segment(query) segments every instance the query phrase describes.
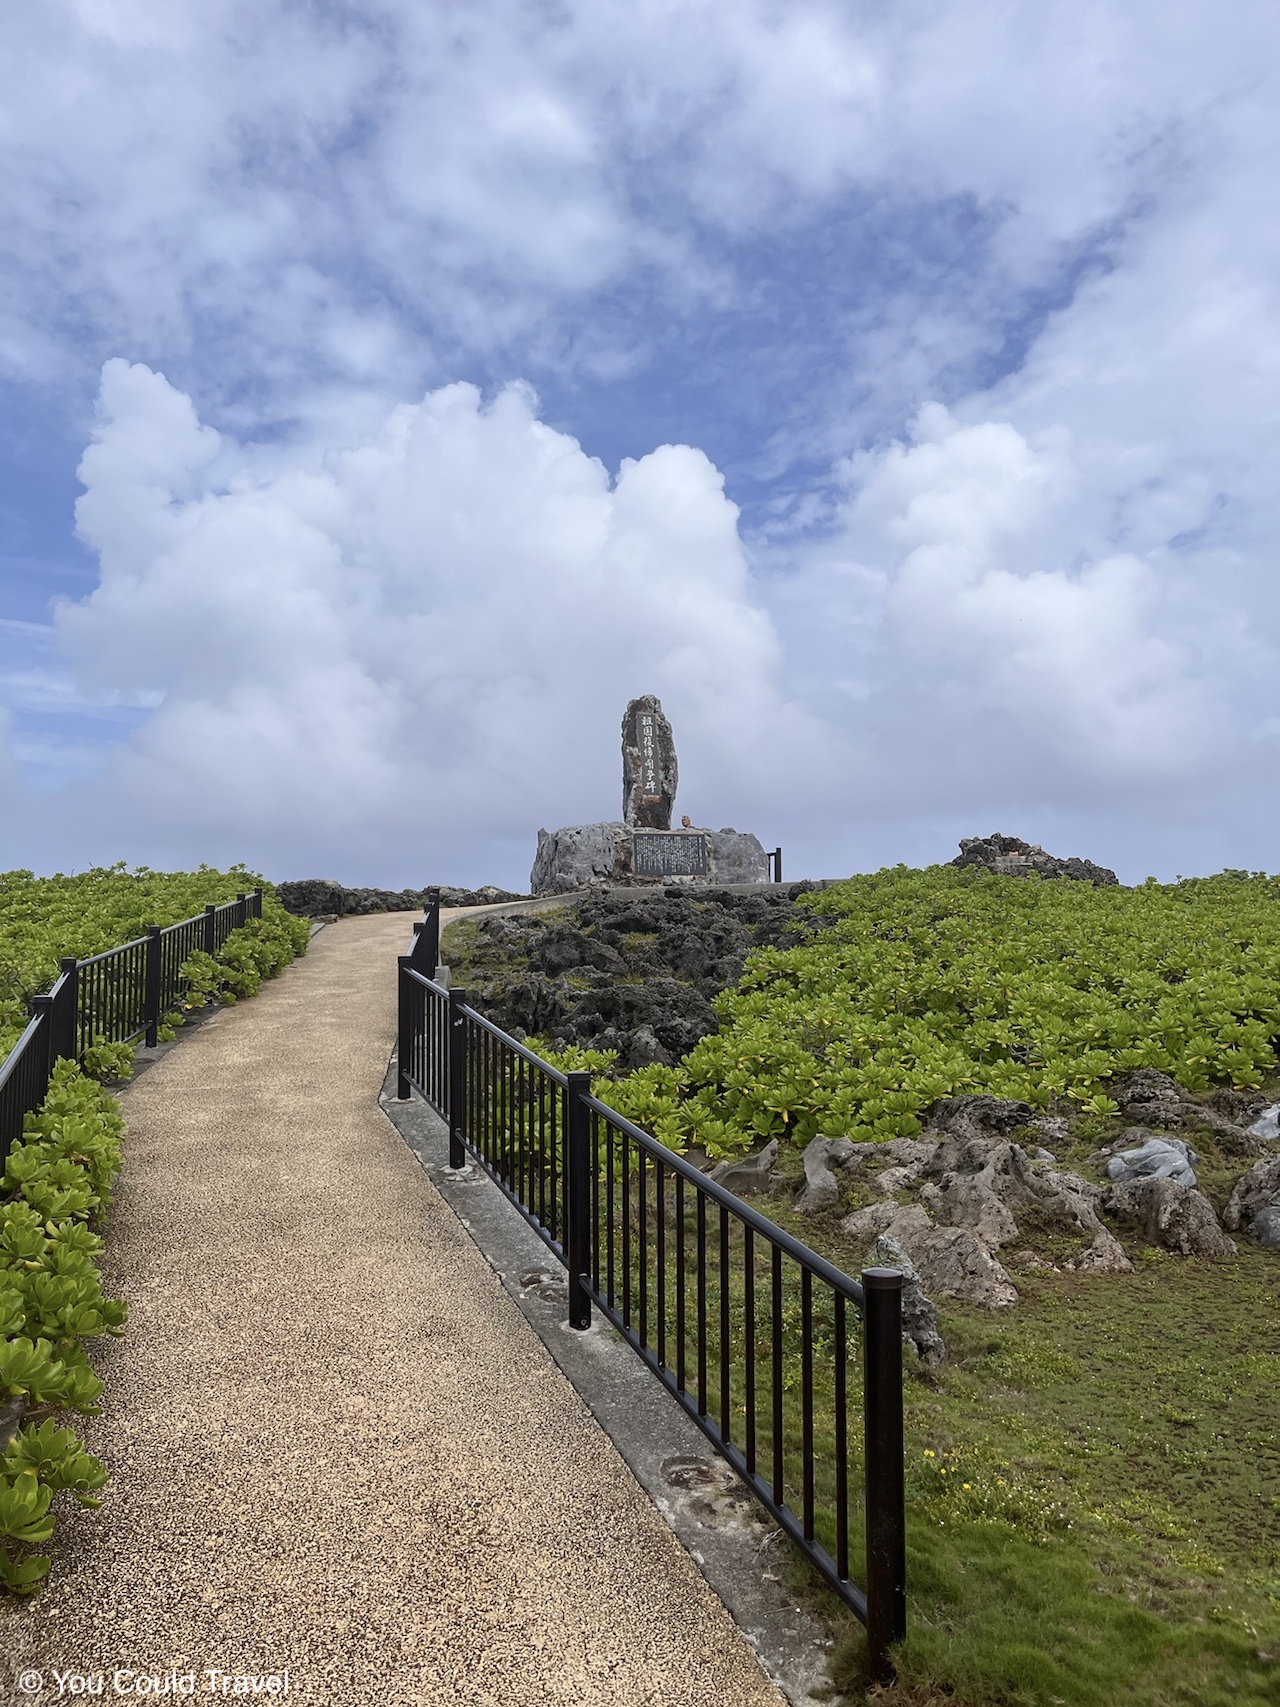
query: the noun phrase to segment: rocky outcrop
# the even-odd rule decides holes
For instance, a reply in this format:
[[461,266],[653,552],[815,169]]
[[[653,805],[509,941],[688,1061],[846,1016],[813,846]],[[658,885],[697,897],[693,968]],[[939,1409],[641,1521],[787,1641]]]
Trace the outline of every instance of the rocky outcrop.
[[474,890],[450,886],[439,886],[439,895],[441,907],[450,909],[486,906],[531,898],[526,895],[508,891],[492,885],[486,885]]
[[810,1141],[804,1150],[802,1159],[805,1175],[805,1184],[793,1202],[794,1211],[808,1213],[833,1206],[839,1198],[839,1183],[832,1169],[832,1165],[843,1167],[852,1157],[855,1145],[847,1138],[830,1138],[819,1136]]
[[598,882],[621,881],[629,872],[631,856],[631,835],[622,820],[564,827],[552,832],[539,829],[536,854],[530,877],[530,889],[535,895],[570,893],[586,889]]
[[912,1347],[922,1363],[938,1367],[945,1361],[946,1349],[938,1328],[936,1305],[927,1297],[919,1275],[904,1247],[891,1234],[882,1234],[876,1241],[873,1256],[874,1265],[898,1269],[903,1274],[902,1309],[903,1340]]
[[771,1173],[778,1156],[778,1142],[775,1138],[754,1155],[739,1159],[722,1162],[710,1169],[708,1177],[738,1195],[747,1195],[768,1189],[771,1182]]
[[[371,888],[349,888],[332,880],[308,879],[284,882],[276,886],[276,893],[285,909],[300,916],[315,917],[330,916],[345,917],[387,912],[420,910],[426,906],[428,890],[389,891]],[[443,907],[454,908],[489,905],[528,898],[493,886],[472,890],[440,886],[440,899]]]
[[1111,1188],[1105,1202],[1110,1213],[1139,1224],[1150,1242],[1186,1256],[1233,1257],[1238,1253],[1234,1242],[1223,1233],[1213,1208],[1203,1194],[1168,1174],[1133,1176]]
[[1223,1214],[1223,1223],[1230,1231],[1245,1229],[1261,1244],[1270,1248],[1280,1247],[1280,1157],[1272,1157],[1257,1162],[1236,1181]]
[[961,854],[950,862],[956,867],[979,866],[999,875],[1023,877],[1036,874],[1044,878],[1085,881],[1097,886],[1117,886],[1118,880],[1115,873],[1088,860],[1077,858],[1061,859],[1046,853],[1041,846],[998,833],[982,838],[965,838],[960,841]]
[[[1072,1173],[1032,1159],[1022,1147],[1007,1140],[970,1136],[964,1128],[973,1126],[972,1116],[956,1110],[951,1115],[953,1127],[961,1127],[941,1142],[925,1169],[930,1181],[921,1190],[921,1202],[946,1224],[968,1228],[992,1251],[1022,1239],[1017,1215],[1029,1216],[1039,1225],[1070,1239],[1087,1242],[1087,1246],[1068,1265],[1085,1272],[1126,1272],[1131,1266],[1121,1246],[1096,1213],[1103,1189]],[[997,1100],[974,1098],[974,1103]]]
[[999,1262],[973,1233],[961,1228],[936,1226],[924,1208],[917,1204],[905,1206],[885,1201],[854,1212],[845,1218],[841,1227],[847,1236],[861,1243],[887,1234],[905,1250],[915,1265],[922,1283],[930,1295],[951,1297],[997,1309],[1008,1308],[1017,1303],[1018,1291]]
[[[1169,1128],[1202,1129],[1212,1133],[1219,1147],[1231,1154],[1258,1154],[1268,1146],[1264,1134],[1246,1127],[1263,1104],[1260,1098],[1222,1088],[1213,1093],[1213,1101],[1200,1101],[1187,1096],[1174,1078],[1158,1069],[1140,1069],[1113,1084],[1110,1091],[1126,1118],[1163,1131]],[[1126,1134],[1124,1139],[1142,1143],[1145,1133]],[[1214,1104],[1226,1101],[1230,1114]]]
[[525,913],[481,919],[464,951],[460,944],[448,952],[455,984],[467,990],[474,1006],[509,1033],[546,1037],[552,1044],[616,1050],[622,1070],[681,1058],[705,1035],[718,1029],[712,998],[739,980],[747,954],[756,946],[788,947],[811,938],[827,926],[794,904],[806,885],[775,885],[741,896],[723,889],[607,890],[541,916]]

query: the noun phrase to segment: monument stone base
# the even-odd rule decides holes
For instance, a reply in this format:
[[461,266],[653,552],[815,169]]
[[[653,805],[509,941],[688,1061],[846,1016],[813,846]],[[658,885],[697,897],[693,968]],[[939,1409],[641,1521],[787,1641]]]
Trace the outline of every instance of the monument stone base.
[[620,820],[539,831],[538,845],[529,885],[533,895],[567,893],[600,881],[625,885],[684,883],[692,885],[718,885],[769,882],[767,854],[756,836],[730,828],[665,830],[631,828]]

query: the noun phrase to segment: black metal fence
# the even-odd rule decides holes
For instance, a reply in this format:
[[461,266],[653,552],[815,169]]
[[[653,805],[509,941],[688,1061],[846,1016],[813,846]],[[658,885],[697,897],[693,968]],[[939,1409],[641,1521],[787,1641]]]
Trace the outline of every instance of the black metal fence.
[[398,1096],[416,1088],[448,1123],[451,1167],[477,1162],[496,1182],[569,1272],[569,1323],[584,1330],[598,1308],[867,1628],[871,1671],[876,1678],[891,1676],[890,1647],[906,1633],[901,1306],[902,1276],[895,1270],[868,1268],[856,1282],[592,1094],[589,1072],[562,1073],[468,1006],[464,994],[432,981],[439,949],[438,901],[419,930],[414,952],[399,961]]
[[80,961],[73,957],[63,957],[61,974],[49,993],[33,998],[33,1017],[16,1045],[0,1066],[0,1167],[22,1133],[24,1116],[38,1108],[46,1095],[55,1062],[62,1057],[80,1059],[96,1043],[130,1043],[141,1037],[154,1048],[161,1019],[186,993],[180,968],[195,951],[216,954],[233,930],[262,915],[262,890],[258,889],[221,905],[208,905],[200,915],[167,927],[152,926],[144,937]]

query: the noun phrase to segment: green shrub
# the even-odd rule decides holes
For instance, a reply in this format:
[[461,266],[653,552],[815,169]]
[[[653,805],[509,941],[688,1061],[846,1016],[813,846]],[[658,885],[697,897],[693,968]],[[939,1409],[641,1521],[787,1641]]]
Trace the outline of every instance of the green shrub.
[[[12,1147],[0,1186],[0,1407],[19,1399],[26,1407],[95,1412],[102,1388],[84,1353],[85,1340],[124,1331],[125,1305],[104,1295],[97,1263],[102,1241],[88,1224],[102,1218],[120,1162],[123,1124],[118,1106],[100,1085],[65,1059],[57,1063],[44,1105],[25,1120],[23,1139]],[[75,1435],[46,1421],[23,1429],[0,1458],[0,1540],[18,1544],[18,1554],[0,1544],[0,1584],[19,1594],[32,1591],[48,1572],[48,1557],[26,1551],[47,1541],[53,1532],[52,1495],[67,1488],[83,1501],[107,1479],[104,1466],[83,1451]]]
[[844,882],[805,901],[831,925],[804,946],[754,951],[739,986],[716,999],[720,1031],[704,1038],[676,1068],[649,1067],[609,1087],[609,1101],[678,1149],[696,1139],[714,1156],[730,1155],[772,1136],[802,1144],[820,1132],[876,1140],[915,1134],[928,1107],[943,1095],[980,1091],[1046,1106],[1061,1097],[1097,1114],[1113,1111],[1106,1081],[1138,1067],[1160,1067],[1193,1091],[1221,1082],[1252,1089],[1276,1066],[1280,1019],[1280,880],[1241,873],[1126,889],[1006,877],[946,866],[920,871],[898,868]]

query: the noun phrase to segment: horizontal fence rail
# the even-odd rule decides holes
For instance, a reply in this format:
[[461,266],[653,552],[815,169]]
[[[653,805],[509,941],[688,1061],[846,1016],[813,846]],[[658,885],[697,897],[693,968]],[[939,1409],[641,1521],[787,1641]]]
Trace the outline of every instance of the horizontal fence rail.
[[187,992],[180,968],[198,951],[215,955],[235,929],[262,915],[262,890],[258,889],[225,904],[206,906],[202,914],[166,927],[151,927],[146,936],[81,960],[63,957],[61,975],[49,993],[33,998],[34,1018],[0,1067],[0,1168],[23,1131],[24,1118],[42,1104],[58,1058],[81,1059],[94,1044],[144,1042],[154,1048],[161,1022]]
[[[463,992],[443,989],[411,954],[400,959],[398,1095],[417,1089],[448,1124],[451,1168],[475,1162],[494,1180],[569,1272],[569,1323],[585,1329],[598,1308],[867,1628],[871,1672],[880,1679],[892,1676],[890,1647],[905,1635],[905,1554],[900,1273],[868,1268],[857,1282],[592,1094],[590,1073],[562,1073],[468,1006]],[[438,955],[438,908],[416,939],[432,931]]]

